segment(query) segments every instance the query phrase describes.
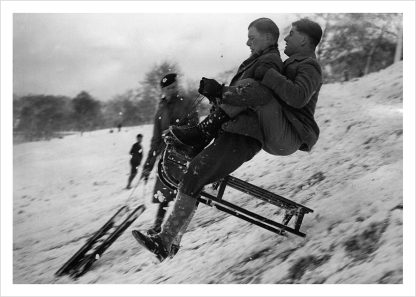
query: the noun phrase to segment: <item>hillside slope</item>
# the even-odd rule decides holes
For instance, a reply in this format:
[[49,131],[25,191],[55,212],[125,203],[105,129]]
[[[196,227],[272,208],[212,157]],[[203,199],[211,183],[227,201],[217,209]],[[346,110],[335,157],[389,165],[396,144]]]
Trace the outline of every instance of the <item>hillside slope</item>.
[[[125,128],[121,133],[109,133],[104,130],[42,142],[14,145],[13,274],[14,283],[99,283],[134,284],[155,283],[187,284],[230,283],[239,284],[254,283],[271,284],[294,283],[339,283],[350,284],[373,283],[403,283],[403,188],[402,64],[398,63],[388,68],[354,81],[323,86],[315,115],[321,129],[320,139],[311,153],[298,152],[289,157],[276,157],[263,152],[237,170],[233,175],[312,208],[314,213],[306,215],[301,230],[307,234],[306,239],[294,236],[281,237],[201,204],[182,242],[182,248],[174,259],[158,264],[149,253],[140,248],[130,234],[131,228],[122,235],[87,274],[75,281],[66,277],[56,278],[54,272],[84,243],[87,235],[95,231],[127,198],[130,192],[123,190],[128,178],[128,153],[137,133],[145,134],[144,147],[147,152],[151,135],[151,126]],[[226,191],[225,198],[269,216],[276,216],[276,209],[236,191]],[[152,224],[156,206],[149,203],[152,185],[137,188],[134,194],[138,201],[146,201],[149,208],[134,224],[134,228],[145,229]]]

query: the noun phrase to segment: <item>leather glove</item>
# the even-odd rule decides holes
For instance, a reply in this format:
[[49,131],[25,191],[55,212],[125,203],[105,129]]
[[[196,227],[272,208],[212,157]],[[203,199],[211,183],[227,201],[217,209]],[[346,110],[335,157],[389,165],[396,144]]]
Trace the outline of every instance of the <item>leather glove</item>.
[[221,85],[214,79],[210,79],[203,77],[200,82],[198,92],[202,95],[206,97],[211,101],[215,101],[215,98],[221,98],[222,96],[223,85]]

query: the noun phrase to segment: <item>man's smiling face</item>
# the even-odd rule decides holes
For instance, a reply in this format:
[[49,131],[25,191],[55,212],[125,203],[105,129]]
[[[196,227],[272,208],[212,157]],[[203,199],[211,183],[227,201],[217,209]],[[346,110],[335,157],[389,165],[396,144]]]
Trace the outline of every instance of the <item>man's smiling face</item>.
[[284,39],[286,43],[286,48],[285,46],[284,53],[288,56],[290,56],[298,52],[304,45],[306,36],[298,31],[297,32],[296,26],[292,26],[292,27],[289,33]]

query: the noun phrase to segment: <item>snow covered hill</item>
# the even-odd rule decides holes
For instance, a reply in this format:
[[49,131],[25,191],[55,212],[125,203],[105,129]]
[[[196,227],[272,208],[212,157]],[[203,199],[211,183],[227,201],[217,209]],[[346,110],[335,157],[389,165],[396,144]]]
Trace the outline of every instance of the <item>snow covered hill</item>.
[[[314,213],[306,215],[301,230],[308,235],[304,239],[293,235],[281,237],[201,204],[182,242],[182,247],[176,257],[160,264],[146,251],[139,247],[131,235],[131,228],[145,229],[152,224],[156,206],[149,203],[155,171],[147,187],[139,186],[133,194],[137,202],[146,202],[148,209],[107,251],[88,273],[75,281],[67,277],[56,278],[53,273],[85,242],[86,238],[107,220],[132,192],[124,190],[129,172],[129,150],[138,132],[144,134],[144,146],[147,153],[151,135],[151,126],[129,127],[114,133],[104,130],[40,142],[14,145],[13,250],[13,281],[17,284],[89,283],[104,284],[282,284],[294,283],[309,284],[346,284],[403,283],[403,153],[402,64],[398,63],[384,70],[350,82],[324,85],[318,103],[316,117],[321,129],[320,139],[311,153],[298,152],[289,157],[276,157],[263,152],[237,170],[233,175],[314,209]],[[277,209],[236,191],[230,190],[224,195],[230,200],[274,218]]]

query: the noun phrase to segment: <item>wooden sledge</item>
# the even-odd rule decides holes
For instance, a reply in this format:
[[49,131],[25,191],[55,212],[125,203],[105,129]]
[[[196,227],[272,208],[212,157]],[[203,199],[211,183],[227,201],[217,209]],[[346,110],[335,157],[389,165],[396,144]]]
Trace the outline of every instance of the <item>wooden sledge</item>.
[[[283,197],[237,178],[230,175],[216,182],[213,186],[218,191],[215,196],[203,190],[197,199],[202,203],[220,210],[263,228],[280,235],[284,235],[288,232],[303,237],[307,235],[299,230],[305,214],[313,212],[313,210]],[[187,165],[190,159],[186,157],[181,153],[176,151],[171,144],[168,144],[158,164],[158,171],[159,177],[164,184],[171,189],[176,189],[183,175],[186,171]],[[224,193],[227,186],[247,194],[284,210],[284,216],[281,223],[272,220],[224,200]],[[294,218],[292,227],[288,225],[292,218]]]

